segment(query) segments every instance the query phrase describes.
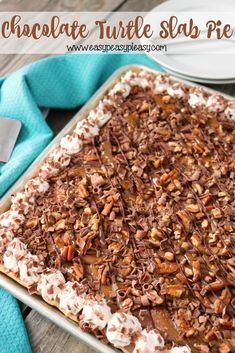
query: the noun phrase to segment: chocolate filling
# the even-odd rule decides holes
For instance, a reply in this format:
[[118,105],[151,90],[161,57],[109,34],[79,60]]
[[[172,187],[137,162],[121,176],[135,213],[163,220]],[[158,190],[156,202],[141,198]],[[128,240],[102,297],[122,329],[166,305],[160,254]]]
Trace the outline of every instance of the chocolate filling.
[[90,142],[85,143],[81,152],[71,158],[71,163],[55,177],[50,178],[50,188],[44,196],[37,197],[35,207],[30,210],[23,227],[16,233],[27,245],[32,254],[42,254],[48,267],[60,269],[67,280],[79,280],[90,293],[103,293],[114,311],[120,308],[127,310],[131,309],[145,327],[157,327],[166,339],[188,343],[194,352],[222,352],[223,345],[232,344],[235,338],[234,323],[234,282],[235,205],[234,196],[235,157],[234,153],[235,121],[228,121],[222,113],[210,113],[204,106],[193,108],[188,105],[188,90],[181,99],[155,93],[149,88],[144,89],[134,86],[124,102],[117,99],[116,108],[112,110],[112,118],[101,130],[99,135]]

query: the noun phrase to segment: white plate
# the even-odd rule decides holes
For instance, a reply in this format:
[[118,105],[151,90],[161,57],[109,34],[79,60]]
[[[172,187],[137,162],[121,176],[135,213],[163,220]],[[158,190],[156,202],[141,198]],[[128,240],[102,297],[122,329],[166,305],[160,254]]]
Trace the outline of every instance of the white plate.
[[214,80],[206,79],[195,77],[184,75],[177,72],[173,70],[171,70],[162,66],[162,67],[164,70],[165,71],[184,80],[186,80],[203,83],[212,84],[231,84],[235,83],[235,78],[222,80]]
[[[165,68],[179,74],[184,75],[188,79],[200,82],[206,82],[222,80],[227,83],[227,81],[235,80],[235,55],[221,54],[205,54],[201,55],[199,54],[195,55],[185,54],[163,54],[159,55],[150,53],[151,57]],[[187,0],[170,0],[154,8],[151,12],[171,12],[173,16],[178,12],[230,12],[235,12],[235,0],[222,0],[224,1],[216,0],[198,0],[194,3],[192,3]]]

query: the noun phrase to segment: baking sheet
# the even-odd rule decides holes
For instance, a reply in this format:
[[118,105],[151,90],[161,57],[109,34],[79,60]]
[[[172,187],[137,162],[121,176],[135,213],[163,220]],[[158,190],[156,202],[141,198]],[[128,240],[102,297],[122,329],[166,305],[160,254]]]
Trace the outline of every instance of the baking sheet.
[[[83,107],[65,127],[52,141],[48,146],[31,165],[26,171],[3,197],[0,203],[0,213],[4,212],[11,206],[10,198],[11,194],[22,190],[26,182],[37,175],[40,167],[47,156],[59,143],[62,137],[72,131],[75,127],[78,121],[87,117],[89,111],[96,107],[98,103],[106,93],[114,85],[125,72],[129,70],[137,71],[144,69],[151,72],[160,73],[157,71],[141,65],[128,65],[117,70],[99,89]],[[0,286],[10,292],[14,296],[27,305],[49,319],[57,325],[64,329],[74,336],[94,349],[98,352],[103,353],[115,353],[117,351],[104,344],[93,336],[84,332],[79,328],[78,324],[66,317],[56,308],[48,304],[39,296],[35,295],[31,296],[26,289],[4,274],[0,273]],[[224,96],[227,99],[234,100],[234,97],[216,91],[194,83],[178,79],[172,76],[170,76],[173,82],[183,82],[189,86],[197,86],[202,87],[206,92],[211,93],[217,92]]]

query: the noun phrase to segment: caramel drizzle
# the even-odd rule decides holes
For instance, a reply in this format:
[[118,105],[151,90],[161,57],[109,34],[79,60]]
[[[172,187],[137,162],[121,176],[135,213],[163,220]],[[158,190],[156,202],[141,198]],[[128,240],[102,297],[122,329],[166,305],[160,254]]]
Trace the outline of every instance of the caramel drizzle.
[[[194,298],[195,297],[198,301],[198,299],[195,295],[193,290],[192,289],[188,279],[184,272],[182,267],[178,261],[177,256],[176,259],[180,272],[183,274],[187,282],[187,286]],[[200,231],[200,230],[196,225],[197,232],[200,232],[200,235],[204,242],[204,244],[213,257],[216,261],[217,270],[219,270],[219,268],[217,264],[217,259],[208,247],[204,237]],[[201,255],[197,248],[192,244],[191,240],[187,238],[191,245],[194,250],[198,253],[199,257],[203,259],[204,264],[209,268],[207,261],[204,257],[204,255],[201,256]],[[188,179],[180,170],[180,175],[184,176],[185,179],[190,189],[194,194],[195,197],[195,192],[191,187]],[[171,195],[171,192],[170,194],[166,188],[164,192],[167,192],[169,198],[173,199],[173,204],[175,204],[174,200]],[[184,230],[185,235],[187,235],[187,233],[183,223],[182,223],[180,219],[179,220]],[[174,248],[172,243],[169,237],[168,238],[168,239],[170,243],[172,251],[174,252]],[[201,303],[204,313],[207,314],[205,306]],[[163,154],[163,156],[165,152],[160,143],[159,145],[161,150]],[[220,262],[219,261],[219,265],[222,265],[223,272],[224,270],[227,276],[227,272],[226,270]],[[208,316],[208,318],[212,327],[214,325],[210,318],[210,316]],[[218,298],[218,297],[212,289],[212,291],[211,291],[216,298]],[[210,174],[205,167],[202,169],[206,169],[206,173],[210,175]],[[191,219],[191,222],[195,230],[195,228],[194,221],[193,223]],[[196,159],[197,161],[198,159],[194,153],[192,153]],[[174,169],[178,170],[179,172],[179,170],[174,164]],[[216,273],[217,279],[221,280],[221,279]],[[208,215],[208,212],[205,212],[206,216],[210,218]],[[221,301],[227,306],[225,302],[220,298]],[[196,198],[200,200],[200,204],[202,205],[200,198]],[[175,210],[177,211],[180,209],[179,207]],[[156,191],[156,189],[154,183],[153,184],[153,185]],[[163,167],[163,171],[166,172],[166,171]],[[205,206],[204,205],[203,209],[205,210]],[[187,262],[188,262],[187,256],[186,258]],[[188,156],[190,155],[188,152]],[[228,288],[227,285],[226,288]]]
[[[111,186],[114,190],[118,191],[119,195],[120,195],[119,204],[123,219],[123,220],[125,224],[127,232],[128,230],[128,235],[131,241],[131,248],[136,268],[138,268],[137,263],[139,259],[138,260],[137,254],[138,252],[138,248],[134,237],[131,236],[131,230],[130,232],[129,226],[126,220],[124,201],[120,192],[113,183],[111,178],[110,178],[105,164],[103,163],[94,139],[93,142],[93,147],[95,151],[97,157],[99,161],[101,167],[104,167],[105,171],[105,175],[107,179],[108,179]],[[155,322],[154,322],[150,308],[148,308],[150,319],[151,317],[152,324],[154,328],[155,326]],[[112,276],[112,280],[116,285],[117,287],[117,283],[115,277],[115,276]],[[110,262],[108,262],[108,264],[111,271],[111,269]],[[96,207],[97,211],[97,213],[99,212],[98,207]],[[120,147],[120,143],[118,141],[118,143]],[[103,219],[100,217],[99,215],[100,219]],[[112,271],[109,272],[112,273]],[[145,248],[146,250],[146,245]]]
[[[192,289],[188,279],[184,272],[182,267],[178,260],[176,256],[176,260],[180,271],[184,276],[185,277],[187,282],[187,286],[189,289],[191,293],[196,299],[198,302],[198,298],[196,297],[195,296],[194,292]],[[190,242],[194,250],[196,250],[199,256],[203,259],[204,264],[209,268],[207,261],[204,257],[204,255],[202,256],[199,255],[201,255],[198,251],[193,245],[191,241]],[[168,239],[170,243],[170,248],[174,251],[173,243],[171,241],[169,237],[168,238]],[[126,158],[124,153],[121,151],[121,152],[127,164],[129,168],[128,162]],[[204,303],[201,303],[204,312],[206,315],[206,309],[203,304]],[[213,257],[216,257],[211,252],[207,245],[208,244],[205,244],[207,248],[210,252]],[[219,264],[223,269],[223,271],[227,271],[226,270],[220,262]],[[155,190],[156,192],[156,188],[151,178],[150,179]],[[213,323],[209,317],[210,324],[213,326]],[[216,261],[217,270],[219,270],[219,268],[217,264],[217,258]],[[214,291],[210,291],[215,295],[217,299],[217,297]],[[172,197],[171,196],[169,192],[167,192],[168,196]],[[119,149],[121,150],[120,147],[120,145],[118,142]],[[199,228],[197,227],[196,227],[198,232],[199,232]],[[117,142],[117,139],[115,135],[115,139]],[[131,171],[131,176],[133,176],[133,174]],[[201,236],[203,240],[205,239],[203,238],[205,237]],[[186,256],[185,256],[187,261],[188,263],[188,260]],[[194,227],[195,230],[195,225],[192,223]],[[184,229],[184,225],[182,223],[182,225]],[[161,148],[162,150],[162,146],[160,143]],[[187,179],[187,183],[189,184],[188,181]],[[195,196],[195,193],[193,189],[194,194]],[[164,155],[164,151],[162,151],[163,153]],[[207,215],[207,211],[205,214]],[[217,276],[219,279],[221,278]],[[186,231],[185,228],[184,231]],[[191,187],[190,188],[192,191]],[[201,204],[201,199],[200,202]]]

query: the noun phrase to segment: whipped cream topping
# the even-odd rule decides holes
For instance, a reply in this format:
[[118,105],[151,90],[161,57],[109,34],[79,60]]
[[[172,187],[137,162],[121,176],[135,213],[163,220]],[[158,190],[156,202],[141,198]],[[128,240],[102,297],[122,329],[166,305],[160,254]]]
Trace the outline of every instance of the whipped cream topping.
[[229,119],[235,120],[235,101],[229,101],[227,107],[224,112],[226,117]]
[[176,83],[174,84],[167,89],[167,93],[171,96],[173,97],[182,98],[185,94],[185,93],[182,87],[182,84],[178,83]]
[[43,194],[47,192],[49,188],[49,183],[46,181],[38,177],[32,179],[26,183],[25,188],[25,192],[27,196],[30,196],[36,194]]
[[144,77],[148,79],[147,80],[151,83],[148,84],[152,84],[152,83],[155,79],[156,75],[154,73],[147,71],[143,69],[138,73],[139,78],[140,77]]
[[134,72],[130,71],[128,71],[121,79],[121,83],[126,83],[132,86],[138,86],[144,89],[145,88],[149,86],[149,83],[146,77],[140,75]]
[[59,270],[53,269],[46,269],[40,276],[38,285],[38,289],[45,300],[56,301],[58,298],[63,284],[65,284],[65,279],[63,275]]
[[173,347],[170,351],[170,353],[191,353],[191,349],[187,346],[182,346],[180,347]]
[[88,324],[91,328],[95,329],[99,329],[101,330],[105,328],[105,327],[108,323],[111,317],[112,316],[110,307],[107,304],[105,299],[98,301],[94,299],[88,299],[86,303],[83,308],[82,315],[82,322]]
[[215,94],[210,95],[206,103],[206,107],[207,107],[209,111],[216,112],[220,112],[224,110],[225,106],[225,99],[219,94],[215,93]]
[[[83,119],[77,123],[77,125],[74,131],[78,136],[81,140],[87,140],[99,134],[99,130],[98,126],[87,119]],[[93,111],[92,111],[94,115],[93,119],[95,119],[96,115],[97,114]],[[91,112],[90,113],[91,115]]]
[[134,316],[130,314],[122,313],[120,313],[116,312],[118,313],[113,314],[108,324],[106,332],[107,338],[111,344],[113,344],[115,347],[120,348],[128,346],[131,342],[132,338],[134,334],[140,333],[141,329],[141,325],[138,319]]
[[97,108],[91,111],[88,116],[88,122],[97,126],[98,127],[100,127],[104,125],[112,117],[112,113],[107,109],[107,106],[111,106],[113,105],[111,101],[108,99],[103,99],[103,101],[100,101]]
[[170,86],[170,81],[169,76],[168,76],[164,74],[158,74],[156,78],[154,83],[154,87],[155,91],[161,93],[168,90]]
[[125,98],[127,98],[130,93],[131,89],[130,85],[124,82],[119,82],[110,90],[109,95],[112,96],[118,93],[119,93]]
[[201,88],[197,88],[191,93],[189,93],[189,98],[188,102],[191,107],[201,106],[206,104],[206,101],[204,96],[203,91]]
[[33,196],[27,196],[26,193],[22,192],[17,192],[16,194],[12,196],[11,201],[12,202],[11,209],[15,211],[20,212],[26,215],[29,211],[31,207],[31,209],[34,207],[35,199]]
[[20,259],[26,255],[27,255],[27,252],[26,245],[17,238],[14,238],[13,240],[8,243],[7,249],[3,256],[3,264],[6,269],[10,271],[15,273],[18,272],[18,263]]
[[164,340],[160,334],[157,330],[153,330],[147,331],[145,328],[141,333],[136,342],[135,347],[133,353],[157,353],[159,352],[158,348],[163,348],[165,343]]
[[136,73],[130,70],[128,70],[121,78],[120,82],[121,80],[121,82],[130,83],[131,79],[135,77],[136,75]]
[[60,146],[64,149],[67,154],[72,155],[73,155],[79,152],[81,149],[82,144],[80,139],[79,139],[77,135],[73,134],[71,135],[67,135],[61,139]]
[[133,77],[130,81],[131,86],[138,86],[144,89],[145,88],[149,86],[149,84],[146,78],[142,77],[141,77],[135,76],[137,77]]
[[28,253],[25,257],[18,262],[19,272],[20,279],[28,286],[29,286],[37,282],[39,278],[39,273],[43,270],[44,264],[42,260],[39,256]]
[[71,282],[69,281],[64,285],[59,294],[59,307],[67,313],[69,313],[76,316],[82,309],[86,302],[86,294],[82,294],[78,295],[76,288],[79,286],[79,282]]
[[6,248],[9,243],[14,237],[14,233],[11,231],[3,228],[1,229],[0,230],[0,253],[3,253],[6,249]]
[[15,210],[10,210],[8,211],[7,211],[0,216],[0,227],[7,228],[10,230],[14,231],[18,230],[20,226],[25,220],[25,219],[24,215]]
[[70,156],[65,153],[65,151],[61,148],[56,148],[49,154],[48,159],[54,166],[59,168],[63,168],[69,165],[71,158]]
[[57,175],[59,172],[59,168],[58,168],[54,166],[50,163],[48,162],[46,162],[41,166],[40,171],[39,173],[40,177],[47,179],[46,178]]

